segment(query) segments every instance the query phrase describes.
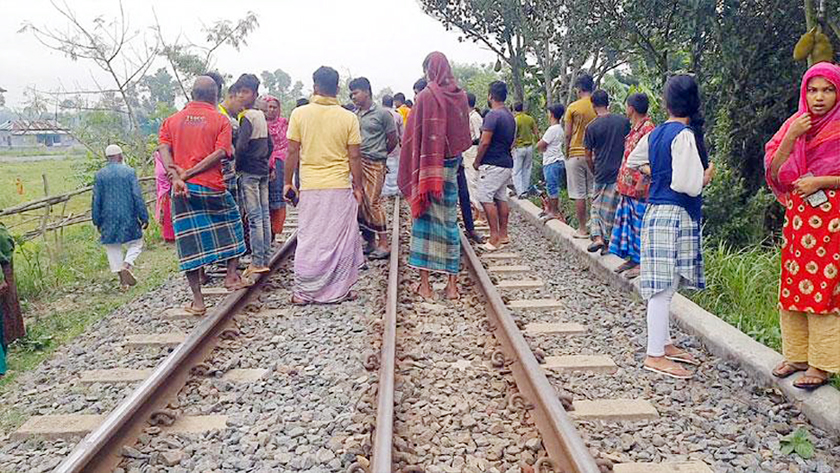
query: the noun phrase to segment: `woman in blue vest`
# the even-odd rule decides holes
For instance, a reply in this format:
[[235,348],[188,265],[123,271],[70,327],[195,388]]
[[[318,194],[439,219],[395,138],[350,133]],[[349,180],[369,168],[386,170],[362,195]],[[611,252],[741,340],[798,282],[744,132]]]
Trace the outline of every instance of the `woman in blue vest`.
[[679,379],[690,379],[693,374],[678,363],[694,365],[700,364],[691,354],[674,346],[669,333],[669,306],[674,294],[680,285],[701,290],[705,286],[704,269],[701,250],[702,190],[712,177],[713,169],[709,164],[704,140],[699,88],[693,77],[686,75],[676,75],[666,83],[664,96],[669,115],[669,119],[643,138],[628,158],[627,166],[651,176],[650,192],[641,235],[641,294],[647,302],[647,325],[648,331],[647,356],[644,362],[644,369]]

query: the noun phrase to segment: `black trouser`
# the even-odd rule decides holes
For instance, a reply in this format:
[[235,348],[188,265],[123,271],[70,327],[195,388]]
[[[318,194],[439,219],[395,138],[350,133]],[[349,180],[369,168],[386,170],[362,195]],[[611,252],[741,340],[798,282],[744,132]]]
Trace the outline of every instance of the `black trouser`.
[[468,234],[474,232],[474,225],[470,197],[464,167],[461,163],[458,168],[457,175],[458,193],[459,203],[465,228]]

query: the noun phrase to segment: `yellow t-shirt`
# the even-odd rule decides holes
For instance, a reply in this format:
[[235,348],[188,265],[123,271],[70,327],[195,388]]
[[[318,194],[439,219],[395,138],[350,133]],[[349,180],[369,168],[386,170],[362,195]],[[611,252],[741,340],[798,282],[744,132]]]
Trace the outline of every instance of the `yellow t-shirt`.
[[404,104],[397,108],[397,112],[399,112],[402,117],[404,127],[407,126],[407,120],[411,110],[407,105]]
[[341,107],[337,99],[314,95],[309,105],[295,108],[290,117],[287,135],[287,139],[301,143],[300,176],[301,190],[322,189],[342,189],[351,187],[348,145],[361,145],[360,124],[355,114]]
[[568,106],[565,117],[566,123],[570,123],[572,132],[571,137],[570,148],[568,151],[568,157],[581,157],[585,156],[584,138],[586,126],[597,117],[596,113],[592,104],[590,97],[584,97],[574,102]]

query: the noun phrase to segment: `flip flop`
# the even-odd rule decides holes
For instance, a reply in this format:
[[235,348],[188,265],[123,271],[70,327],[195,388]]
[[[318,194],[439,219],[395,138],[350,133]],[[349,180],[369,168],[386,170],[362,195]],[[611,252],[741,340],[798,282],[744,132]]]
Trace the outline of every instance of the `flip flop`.
[[669,377],[677,379],[691,379],[693,376],[693,374],[685,375],[680,375],[675,373],[675,368],[669,368],[663,369],[652,367],[647,365],[643,365],[643,369],[659,374]]
[[637,265],[631,261],[626,261],[621,265],[617,268],[615,269],[615,273],[620,274],[621,274],[636,267]]
[[261,267],[263,268],[258,268],[253,270],[254,273],[261,274],[270,272],[270,268],[268,267]]
[[489,252],[497,251],[502,248],[501,247],[501,246],[498,247],[489,242],[487,242],[479,246],[479,248]]
[[605,244],[601,243],[593,243],[587,247],[587,252],[593,253],[597,252],[603,249]]
[[369,260],[382,260],[387,259],[391,256],[389,251],[384,251],[380,249],[377,249],[368,255]]
[[197,309],[193,307],[192,303],[189,304],[184,306],[183,309],[186,312],[190,315],[199,317],[205,315],[207,311],[206,307],[203,309]]
[[511,243],[511,242],[510,238],[505,238],[507,239],[500,240],[500,245],[507,245]]
[[[825,378],[818,376],[804,375],[799,378],[793,384],[794,387],[807,391],[812,391],[816,389],[829,383],[829,378],[826,376]],[[815,383],[803,383],[799,381],[803,379],[818,379],[822,381]]]
[[701,363],[688,352],[683,352],[673,355],[665,355],[665,358],[672,361],[688,364],[694,366],[700,366]]
[[588,234],[580,234],[576,232],[573,234],[573,238],[578,239],[590,239],[590,235]]
[[771,373],[772,373],[774,377],[782,379],[786,378],[798,372],[807,371],[808,367],[802,368],[797,368],[794,363],[790,362],[784,359],[780,364],[775,367]]

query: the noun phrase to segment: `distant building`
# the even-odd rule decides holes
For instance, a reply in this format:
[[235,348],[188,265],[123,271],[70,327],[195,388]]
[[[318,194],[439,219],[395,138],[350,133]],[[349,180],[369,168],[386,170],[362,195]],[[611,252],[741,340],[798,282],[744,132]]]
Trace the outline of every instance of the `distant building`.
[[77,143],[67,129],[54,120],[8,120],[0,125],[0,147],[34,147],[40,145],[51,147],[55,146],[68,147]]

